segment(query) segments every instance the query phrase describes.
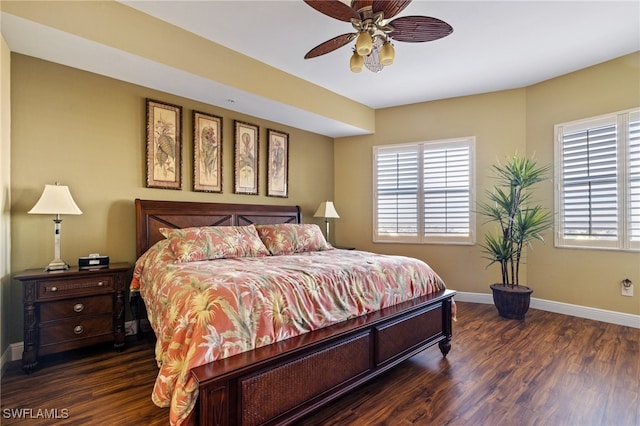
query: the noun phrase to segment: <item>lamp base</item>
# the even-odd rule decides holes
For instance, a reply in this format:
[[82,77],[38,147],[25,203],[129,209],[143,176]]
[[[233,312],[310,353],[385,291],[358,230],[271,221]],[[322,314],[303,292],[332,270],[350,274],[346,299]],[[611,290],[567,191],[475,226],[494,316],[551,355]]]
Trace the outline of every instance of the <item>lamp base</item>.
[[68,264],[60,259],[55,259],[50,262],[50,263],[45,269],[45,271],[47,271],[68,270],[70,267]]

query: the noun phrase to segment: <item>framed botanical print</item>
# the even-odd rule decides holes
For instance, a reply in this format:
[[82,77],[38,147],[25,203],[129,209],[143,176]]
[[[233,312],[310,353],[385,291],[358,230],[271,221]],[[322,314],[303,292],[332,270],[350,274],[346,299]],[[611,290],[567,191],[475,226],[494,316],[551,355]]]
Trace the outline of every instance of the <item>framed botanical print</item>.
[[222,118],[217,116],[196,111],[193,111],[193,166],[194,174],[193,187],[194,191],[222,193]]
[[258,166],[259,144],[259,126],[235,120],[235,146],[234,159],[235,193],[240,194],[247,194],[258,195]]
[[280,197],[288,197],[288,168],[289,146],[289,134],[271,129],[267,129],[268,143],[268,166],[267,189],[267,196]]
[[181,169],[182,163],[182,130],[181,126],[182,118],[182,107],[146,99],[146,133],[147,187],[170,189],[181,189],[182,183]]

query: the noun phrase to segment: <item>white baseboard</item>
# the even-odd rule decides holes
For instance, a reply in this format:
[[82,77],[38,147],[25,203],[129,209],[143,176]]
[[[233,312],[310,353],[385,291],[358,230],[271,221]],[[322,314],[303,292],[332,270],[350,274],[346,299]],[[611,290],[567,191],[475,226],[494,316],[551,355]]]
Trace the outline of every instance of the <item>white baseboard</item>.
[[10,344],[0,358],[0,378],[3,375],[8,362],[16,360],[20,360],[22,356],[23,346],[23,342],[14,343]]
[[6,363],[9,358],[10,360],[10,345],[0,357],[0,373],[4,373],[4,368]]
[[[560,302],[546,300],[532,297],[530,307],[536,309],[567,315],[610,323],[620,325],[636,328],[640,328],[640,315],[636,315],[571,304]],[[461,302],[493,304],[492,294],[478,293],[458,292],[454,299]]]
[[12,358],[12,352],[11,343],[0,357],[0,378],[4,374],[5,368],[7,364]]
[[458,292],[454,298],[456,301],[465,302],[487,304],[493,304],[492,295],[488,294],[480,293]]
[[11,356],[11,361],[19,360],[22,358],[22,354],[24,347],[24,343],[22,342],[18,342],[9,345],[9,348]]

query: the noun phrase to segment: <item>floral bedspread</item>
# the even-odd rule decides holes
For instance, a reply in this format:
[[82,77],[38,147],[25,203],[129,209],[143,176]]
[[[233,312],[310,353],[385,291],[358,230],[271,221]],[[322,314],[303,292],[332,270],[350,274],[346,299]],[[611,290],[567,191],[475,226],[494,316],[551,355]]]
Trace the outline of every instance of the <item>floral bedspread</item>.
[[445,288],[439,276],[424,262],[409,257],[382,255],[352,250],[330,250],[279,256],[248,257],[174,264],[173,254],[164,239],[139,258],[134,271],[132,290],[139,290],[147,308],[149,321],[157,337],[156,355],[159,371],[152,395],[153,402],[160,407],[170,407],[170,421],[172,425],[181,425],[193,409],[197,396],[198,388],[190,373],[190,368],[285,339]]

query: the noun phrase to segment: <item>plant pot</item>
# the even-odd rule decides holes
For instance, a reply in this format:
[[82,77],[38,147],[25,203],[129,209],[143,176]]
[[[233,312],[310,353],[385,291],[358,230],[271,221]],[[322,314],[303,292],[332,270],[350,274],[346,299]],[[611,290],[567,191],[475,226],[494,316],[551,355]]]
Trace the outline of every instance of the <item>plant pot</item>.
[[530,298],[533,290],[525,286],[513,286],[498,284],[492,284],[490,287],[493,293],[493,299],[500,316],[504,318],[511,319],[523,320],[530,305]]

